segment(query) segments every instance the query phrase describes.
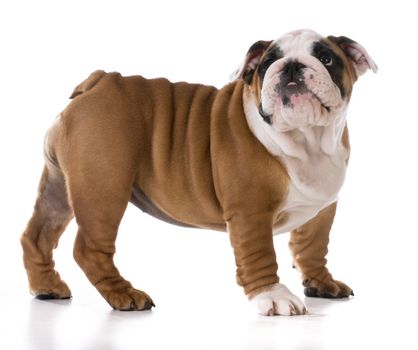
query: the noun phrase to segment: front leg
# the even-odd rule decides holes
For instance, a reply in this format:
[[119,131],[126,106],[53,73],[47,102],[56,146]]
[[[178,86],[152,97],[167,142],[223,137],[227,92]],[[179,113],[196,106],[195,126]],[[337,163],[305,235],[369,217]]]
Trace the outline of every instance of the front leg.
[[243,287],[246,294],[255,305],[257,309],[258,313],[268,316],[277,315],[287,315],[306,314],[306,309],[302,301],[288,290],[284,285],[279,283],[279,278],[277,274],[277,265],[275,252],[273,243],[272,226],[272,215],[264,213],[248,214],[240,213],[233,216],[228,222],[228,229],[232,246],[234,251],[237,268],[237,281],[239,285]]
[[337,204],[335,202],[318,213],[317,216],[299,228],[291,232],[289,246],[293,256],[295,266],[301,272],[305,295],[309,297],[338,298],[348,297],[354,295],[352,289],[343,283],[334,279],[326,267],[327,261],[325,257],[328,251],[329,234],[335,214]]

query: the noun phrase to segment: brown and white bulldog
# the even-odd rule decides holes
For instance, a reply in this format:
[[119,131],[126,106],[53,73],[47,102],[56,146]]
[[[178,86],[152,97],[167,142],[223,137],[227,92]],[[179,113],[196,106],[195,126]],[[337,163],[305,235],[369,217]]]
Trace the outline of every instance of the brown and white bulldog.
[[154,306],[152,299],[145,293],[135,288],[119,274],[113,260],[118,227],[129,201],[154,217],[179,225],[228,231],[235,256],[238,282],[262,315],[293,315],[307,313],[303,302],[279,282],[273,235],[291,231],[290,246],[296,268],[300,271],[307,296],[340,298],[352,295],[352,289],[333,278],[326,268],[328,237],[335,213],[338,194],[344,180],[349,154],[346,113],[354,82],[369,69],[378,70],[363,46],[345,37],[324,37],[312,31],[302,30],[289,33],[274,41],[260,41],[252,45],[233,82],[220,89],[204,85],[170,82],[163,78],[149,80],[139,76],[123,77],[117,73],[96,72],[74,89],[71,103],[59,116],[47,134],[45,142],[45,166],[33,215],[21,239],[31,293],[39,299],[70,298],[70,290],[55,270],[52,252],[69,221],[75,216],[79,228],[74,248],[74,257],[91,282],[113,308],[121,310],[145,310]]

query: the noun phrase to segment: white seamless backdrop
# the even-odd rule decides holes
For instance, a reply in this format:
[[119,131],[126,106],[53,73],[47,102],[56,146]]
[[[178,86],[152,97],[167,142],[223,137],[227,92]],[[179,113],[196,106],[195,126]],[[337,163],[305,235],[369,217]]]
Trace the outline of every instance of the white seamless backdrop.
[[[417,25],[412,1],[277,1],[146,1],[17,0],[0,3],[0,215],[1,221],[0,244],[0,347],[14,349],[331,349],[376,348],[418,349],[412,317],[418,312],[416,304],[417,228],[415,223],[418,197],[417,181],[418,117],[416,108],[417,78],[415,61],[418,56],[416,41]],[[76,230],[74,222],[68,227],[55,254],[58,269],[71,288],[75,298],[66,302],[42,302],[33,300],[29,294],[21,257],[19,237],[30,217],[43,164],[42,147],[44,134],[55,117],[66,105],[73,88],[95,70],[118,71],[125,75],[140,74],[150,78],[163,76],[175,81],[198,82],[222,87],[242,60],[250,45],[260,39],[274,39],[286,32],[300,28],[311,28],[325,35],[345,35],[363,44],[380,67],[378,74],[366,73],[355,86],[348,116],[352,152],[345,185],[341,193],[328,256],[329,266],[335,277],[353,286],[356,296],[348,301],[305,300],[311,312],[308,316],[267,318],[255,316],[235,281],[235,265],[227,234],[209,231],[178,228],[158,221],[129,206],[125,215],[117,242],[116,262],[122,273],[138,287],[150,293],[157,305],[153,311],[142,313],[113,312],[87,280],[72,258],[72,244]],[[275,237],[281,280],[302,298],[303,290],[296,271],[292,269],[287,244],[288,234]]]

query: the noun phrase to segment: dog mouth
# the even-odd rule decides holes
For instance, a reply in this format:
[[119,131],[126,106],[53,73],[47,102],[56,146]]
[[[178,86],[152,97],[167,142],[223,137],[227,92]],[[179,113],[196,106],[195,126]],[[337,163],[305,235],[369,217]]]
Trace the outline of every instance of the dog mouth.
[[[281,86],[278,84],[274,90],[276,92],[278,100],[276,101],[282,105],[282,108],[289,109],[294,109],[298,105],[302,105],[308,103],[308,102],[312,104],[319,103],[322,113],[327,114],[331,113],[331,106],[327,105],[321,98],[318,94],[311,90],[302,82],[297,83],[295,82],[290,82],[285,86]],[[273,114],[267,113],[264,109],[261,101],[260,101],[258,110],[263,119],[269,124],[272,124]]]
[[320,105],[322,109],[324,109],[328,114],[331,110],[331,107],[325,104],[319,96],[312,91],[310,90],[308,90],[307,94],[311,96],[311,98],[319,102]]
[[331,106],[330,106],[325,103],[324,102],[318,94],[311,90],[308,90],[308,94],[310,94],[314,100],[315,98],[319,103],[321,107],[321,108],[325,109],[328,114],[331,110]]
[[[286,108],[294,108],[295,103],[299,103],[304,100],[317,101],[325,111],[329,113],[331,111],[331,107],[325,103],[318,94],[308,88],[304,82],[301,80],[297,82],[293,81],[289,82],[284,86],[282,84],[278,84],[275,89],[275,91],[281,99],[282,104]],[[306,98],[301,100],[300,96],[304,96]]]

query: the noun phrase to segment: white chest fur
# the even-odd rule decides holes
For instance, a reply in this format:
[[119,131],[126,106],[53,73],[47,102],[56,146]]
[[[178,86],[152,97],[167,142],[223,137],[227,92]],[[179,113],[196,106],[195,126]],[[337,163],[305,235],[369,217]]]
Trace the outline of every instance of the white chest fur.
[[282,226],[275,227],[274,234],[288,232],[302,225],[315,216],[321,210],[338,199],[338,194],[344,180],[346,168],[346,157],[347,153],[342,146],[339,155],[329,156],[322,153],[314,154],[303,160],[281,157],[287,167],[291,181],[288,194],[286,201],[281,209],[287,215],[287,219]]
[[274,234],[288,232],[302,225],[315,216],[321,210],[337,200],[339,191],[344,181],[347,161],[349,151],[342,145],[342,137],[346,123],[344,114],[335,119],[328,126],[317,126],[285,132],[279,132],[262,120],[254,104],[250,101],[246,105],[245,110],[248,124],[254,134],[270,153],[278,157],[286,166],[290,179],[289,191],[286,200],[280,209],[280,213],[286,214],[287,219],[281,225],[274,228]]

